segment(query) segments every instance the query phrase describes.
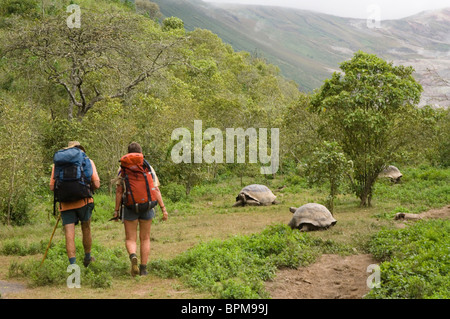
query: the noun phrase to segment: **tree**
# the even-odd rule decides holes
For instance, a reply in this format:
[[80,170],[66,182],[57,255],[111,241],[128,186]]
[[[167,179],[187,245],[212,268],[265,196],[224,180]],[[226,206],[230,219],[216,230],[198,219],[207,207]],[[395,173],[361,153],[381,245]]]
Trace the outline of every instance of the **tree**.
[[41,157],[39,152],[38,135],[34,126],[37,116],[31,107],[24,105],[20,105],[15,101],[6,101],[0,100],[0,160],[2,164],[0,168],[0,220],[9,225],[15,224],[22,225],[27,222],[28,217],[27,212],[27,208],[31,201],[30,199],[37,184],[37,180],[41,166]]
[[347,157],[354,162],[354,171],[352,182],[355,193],[359,198],[361,206],[370,206],[373,186],[380,172],[393,158],[398,148],[409,138],[402,133],[402,128],[414,105],[419,103],[422,86],[416,82],[412,75],[414,71],[413,67],[395,66],[374,55],[358,51],[351,60],[343,62],[340,66],[343,73],[335,72],[314,95],[311,102],[311,110],[321,115],[325,122],[318,130],[325,140],[336,141],[342,148]]
[[107,7],[100,12],[86,9],[82,11],[80,28],[70,28],[66,22],[68,13],[62,12],[48,16],[34,22],[23,23],[23,19],[12,25],[3,45],[3,54],[12,59],[21,60],[22,64],[26,67],[30,61],[38,60],[38,68],[48,81],[64,89],[69,99],[67,117],[71,120],[74,116],[74,108],[77,109],[76,117],[81,120],[95,104],[107,98],[123,98],[142,83],[151,78],[157,78],[162,70],[180,61],[181,57],[175,50],[185,39],[183,35],[162,31],[158,24],[142,16]]
[[334,209],[334,199],[339,192],[340,187],[344,181],[344,177],[351,173],[352,165],[351,161],[347,160],[339,145],[335,142],[328,142],[324,141],[321,147],[316,148],[311,157],[307,162],[306,174],[311,184],[312,183],[320,183],[328,180],[330,189],[327,206],[333,214]]
[[148,0],[136,0],[135,3],[136,8],[139,13],[147,14],[149,18],[153,20],[156,20],[162,17],[162,15],[160,11],[160,8],[158,4],[150,1]]

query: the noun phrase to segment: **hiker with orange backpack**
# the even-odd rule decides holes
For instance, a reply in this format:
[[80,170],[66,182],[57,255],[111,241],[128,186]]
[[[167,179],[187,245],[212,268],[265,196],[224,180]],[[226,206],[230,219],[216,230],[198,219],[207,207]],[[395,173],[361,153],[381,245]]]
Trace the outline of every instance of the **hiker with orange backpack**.
[[[131,264],[131,276],[147,275],[147,264],[150,252],[150,233],[152,220],[155,216],[155,212],[154,207],[159,204],[163,214],[163,221],[167,220],[168,214],[163,202],[161,194],[159,190],[159,181],[154,170],[144,158],[141,146],[137,143],[133,142],[128,147],[128,153],[121,158],[120,163],[121,163],[116,184],[116,202],[113,220],[123,219],[125,231],[125,242]],[[139,224],[140,253],[141,261],[138,266],[137,249],[137,230]]]
[[54,214],[56,202],[59,202],[59,210],[64,228],[66,243],[66,249],[70,264],[76,264],[75,227],[80,221],[81,223],[83,248],[85,253],[83,263],[86,268],[94,259],[91,255],[92,238],[91,234],[90,223],[93,207],[94,209],[93,191],[100,187],[100,179],[98,175],[96,167],[93,161],[87,157],[84,147],[77,141],[71,141],[66,148],[56,152],[53,157],[54,165],[53,163],[50,184],[50,188],[54,193]]

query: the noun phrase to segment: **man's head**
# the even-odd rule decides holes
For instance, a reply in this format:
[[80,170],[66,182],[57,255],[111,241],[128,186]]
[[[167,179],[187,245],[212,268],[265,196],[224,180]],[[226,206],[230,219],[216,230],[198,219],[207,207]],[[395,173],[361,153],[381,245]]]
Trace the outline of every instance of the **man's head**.
[[142,153],[142,147],[140,146],[141,145],[135,142],[131,142],[133,143],[129,144],[128,149],[128,153]]
[[83,146],[77,141],[69,141],[67,148],[67,149],[70,148],[75,147],[81,149],[84,153],[85,151],[85,150]]

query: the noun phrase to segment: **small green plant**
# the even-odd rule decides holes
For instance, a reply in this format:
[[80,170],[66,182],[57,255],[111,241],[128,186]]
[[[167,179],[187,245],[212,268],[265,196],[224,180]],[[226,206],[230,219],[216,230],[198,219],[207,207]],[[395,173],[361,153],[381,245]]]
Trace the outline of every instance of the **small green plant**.
[[[97,259],[86,268],[82,265],[83,247],[80,239],[76,239],[76,250],[79,252],[77,262],[80,266],[81,274],[81,284],[95,288],[108,288],[112,286],[112,279],[123,276],[128,276],[128,260],[123,249],[107,249],[93,242],[92,250],[92,254]],[[40,260],[31,260],[21,263],[14,261],[10,264],[9,271],[9,277],[24,277],[30,279],[30,286],[64,285],[69,275],[67,268],[69,264],[67,257],[65,245],[65,241],[61,240],[54,245],[49,251],[46,259],[42,265]]]
[[167,198],[171,200],[174,203],[186,199],[186,190],[185,186],[180,184],[174,183],[170,183],[161,187],[161,189],[162,194],[163,198]]
[[12,239],[4,241],[1,249],[0,254],[5,255],[12,255],[21,256],[32,255],[40,253],[45,245],[44,241],[38,242],[27,243],[16,239]]
[[341,147],[335,142],[330,142],[324,141],[320,148],[316,149],[308,163],[306,171],[309,183],[314,184],[320,184],[325,181],[329,183],[329,194],[327,200],[327,206],[332,213],[334,212],[334,203],[336,196],[340,193],[340,189],[344,181],[344,178],[351,175],[352,166],[352,162],[347,159]]
[[448,252],[448,244],[450,240],[450,220],[430,220],[428,221],[419,221],[412,226],[404,229],[388,230],[381,231],[372,238],[369,244],[369,250],[375,258],[385,261],[380,264],[381,274],[381,286],[370,291],[366,298],[395,298],[446,299],[450,298],[450,258]]

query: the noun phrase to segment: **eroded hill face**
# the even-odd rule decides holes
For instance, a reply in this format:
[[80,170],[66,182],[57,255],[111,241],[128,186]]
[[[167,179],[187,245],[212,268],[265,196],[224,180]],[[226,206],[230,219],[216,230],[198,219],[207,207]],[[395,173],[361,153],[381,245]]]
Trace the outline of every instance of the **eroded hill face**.
[[295,80],[303,91],[309,92],[321,86],[324,80],[335,71],[339,71],[339,63],[352,57],[353,53],[359,50],[376,54],[386,60],[399,64],[413,66],[416,71],[415,75],[424,88],[420,105],[450,106],[450,9],[426,12],[403,19],[381,21],[377,27],[363,19],[344,18],[313,12],[288,8],[208,3],[197,0],[182,1],[178,0],[154,0],[160,7],[165,16],[177,16],[183,20],[187,29],[192,30],[198,27],[211,30],[238,51],[243,50],[266,57],[269,62],[278,66],[285,77]]

